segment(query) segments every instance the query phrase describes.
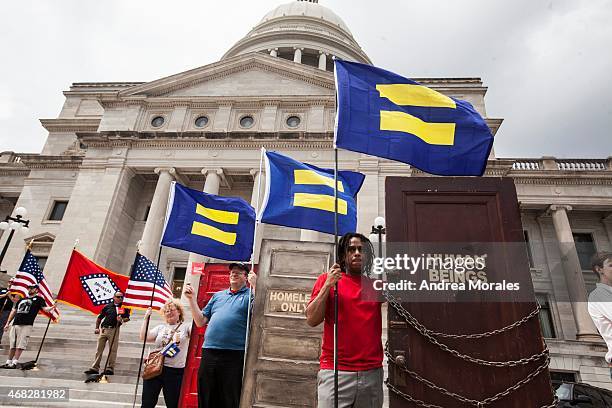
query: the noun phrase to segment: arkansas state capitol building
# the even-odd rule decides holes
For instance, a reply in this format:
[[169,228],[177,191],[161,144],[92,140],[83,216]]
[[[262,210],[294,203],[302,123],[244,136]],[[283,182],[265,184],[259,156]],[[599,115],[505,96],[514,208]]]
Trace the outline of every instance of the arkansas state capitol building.
[[[39,119],[49,135],[40,154],[0,152],[0,218],[12,214],[15,207],[27,207],[30,229],[26,236],[15,234],[1,268],[14,275],[23,255],[25,242],[33,241],[32,251],[45,265],[44,269],[51,288],[58,291],[75,239],[79,239],[79,250],[108,269],[127,274],[135,254],[137,241],[142,240],[142,254],[155,260],[162,229],[169,188],[174,180],[196,189],[225,196],[239,196],[256,205],[260,147],[279,151],[296,159],[324,167],[333,167],[332,143],[335,109],[334,79],[332,57],[372,64],[342,19],[332,11],[313,0],[283,4],[271,11],[217,62],[146,83],[129,82],[75,83],[65,92],[65,102],[57,118]],[[587,262],[593,251],[612,250],[612,158],[589,159],[523,158],[497,158],[492,152],[485,176],[509,176],[515,180],[530,257],[532,279],[541,305],[541,325],[553,356],[551,367],[554,379],[572,379],[612,388],[603,357],[606,349],[589,317],[585,303],[569,301],[571,295],[584,300],[595,282]],[[375,217],[384,214],[384,177],[426,175],[408,165],[346,151],[340,151],[340,168],[360,171],[367,176],[358,198],[360,232],[368,233]],[[416,80],[445,94],[469,101],[486,119],[485,87],[479,78],[421,78]],[[202,262],[202,257],[176,250],[164,249],[160,267],[179,296],[188,274],[190,262]],[[323,234],[266,225],[259,239],[268,237],[291,240],[330,240]],[[502,118],[486,118],[494,135],[502,123]],[[8,233],[0,236],[0,248],[4,246]]]

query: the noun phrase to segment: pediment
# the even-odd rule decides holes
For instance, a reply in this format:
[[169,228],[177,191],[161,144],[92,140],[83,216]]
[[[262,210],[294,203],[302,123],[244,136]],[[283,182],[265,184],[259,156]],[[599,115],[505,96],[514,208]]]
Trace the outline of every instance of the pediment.
[[272,96],[329,95],[334,93],[334,82],[333,73],[320,70],[316,68],[260,53],[251,53],[238,56],[130,88],[120,92],[118,96],[126,99],[147,97],[178,98],[190,98],[218,96]]
[[55,240],[55,235],[51,234],[52,233],[44,232],[46,233],[42,233],[31,236],[24,239],[25,242],[28,243],[32,242],[35,243],[50,243],[52,244]]

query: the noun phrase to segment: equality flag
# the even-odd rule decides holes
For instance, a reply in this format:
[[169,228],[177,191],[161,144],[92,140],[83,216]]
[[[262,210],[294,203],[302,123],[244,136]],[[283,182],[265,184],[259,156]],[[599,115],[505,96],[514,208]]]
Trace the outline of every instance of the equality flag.
[[[266,191],[260,215],[261,222],[265,223],[305,229],[334,234],[334,216],[335,210],[334,187],[334,170],[321,168],[301,162],[275,152],[265,152],[266,176]],[[357,212],[356,197],[365,178],[363,174],[351,171],[339,171],[337,187],[338,205],[338,234],[355,231],[357,224]]]
[[123,302],[123,306],[128,308],[147,309],[150,305],[154,310],[159,310],[168,300],[172,299],[173,295],[170,287],[165,280],[162,274],[154,263],[141,254],[137,253],[136,257],[128,283]]
[[394,73],[373,66],[335,59],[335,75],[338,102],[334,145],[344,149],[407,163],[428,173],[449,176],[475,175],[480,177],[484,172],[493,142],[493,135],[485,121],[468,102],[450,97]]
[[68,305],[83,309],[95,314],[99,314],[105,305],[112,302],[115,292],[120,291],[125,292],[128,285],[128,277],[111,271],[93,262],[78,251],[73,249],[60,290],[57,297],[57,300]]
[[[28,248],[17,272],[9,289],[10,292],[24,297],[28,297],[28,286],[34,285],[38,285],[39,292],[38,295],[44,299],[46,308],[55,305],[51,291],[48,286],[47,282],[39,265],[36,257],[32,255]],[[42,310],[39,312],[49,317],[56,323],[59,319],[59,310],[53,309],[50,313]]]
[[164,231],[161,244],[165,246],[181,249],[214,258],[231,261],[247,261],[251,258],[254,237],[255,217],[255,212],[252,206],[242,199],[233,197],[223,197],[194,190],[177,183],[173,182],[170,193],[169,203]]

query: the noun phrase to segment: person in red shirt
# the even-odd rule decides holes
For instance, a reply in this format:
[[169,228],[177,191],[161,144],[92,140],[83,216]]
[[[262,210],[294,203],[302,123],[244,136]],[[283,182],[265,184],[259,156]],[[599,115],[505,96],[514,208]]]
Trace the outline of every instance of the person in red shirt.
[[334,408],[334,286],[338,282],[338,406],[344,408],[381,408],[383,403],[383,358],[381,302],[367,292],[372,290],[368,275],[372,268],[373,250],[371,242],[360,233],[347,233],[340,239],[337,250],[338,263],[334,264],[328,272],[319,276],[313,288],[310,302],[305,311],[308,324],[313,327],[324,322],[322,349],[318,379],[318,408]]

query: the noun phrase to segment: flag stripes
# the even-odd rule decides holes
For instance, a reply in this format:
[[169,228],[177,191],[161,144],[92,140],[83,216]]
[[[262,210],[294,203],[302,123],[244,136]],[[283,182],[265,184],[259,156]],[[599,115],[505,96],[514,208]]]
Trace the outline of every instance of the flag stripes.
[[137,254],[123,302],[123,307],[145,309],[149,307],[158,310],[169,300],[172,299],[173,295],[170,287],[155,264],[141,254]]
[[[35,256],[34,257],[28,249],[16,274],[12,284],[9,289],[10,293],[15,293],[23,297],[28,297],[28,286],[34,285],[38,285],[39,291],[38,295],[43,298],[47,307],[53,306],[55,304],[52,293],[48,286],[46,280]],[[40,312],[56,321],[59,319],[59,312],[54,309],[50,313],[42,311]]]

